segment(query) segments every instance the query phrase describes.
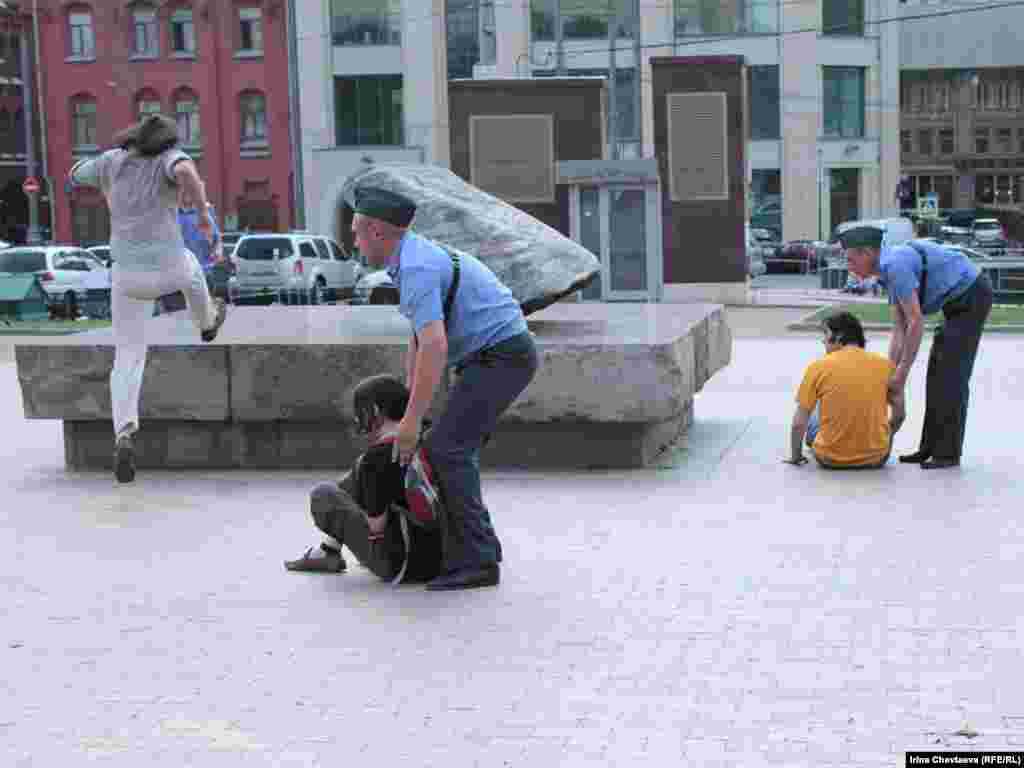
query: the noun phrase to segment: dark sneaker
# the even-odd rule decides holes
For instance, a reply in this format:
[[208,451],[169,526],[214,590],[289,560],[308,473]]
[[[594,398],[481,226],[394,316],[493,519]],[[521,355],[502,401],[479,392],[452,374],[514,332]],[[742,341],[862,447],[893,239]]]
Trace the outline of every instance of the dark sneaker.
[[135,450],[132,434],[122,434],[116,441],[114,460],[115,475],[118,483],[128,483],[133,482],[135,475]]
[[308,549],[302,557],[284,563],[286,569],[290,571],[304,572],[343,573],[346,569],[345,560],[339,551],[321,545],[317,547]]
[[208,343],[214,341],[220,329],[225,322],[227,307],[223,299],[218,298],[214,300],[216,313],[216,317],[214,325],[209,329],[203,330],[201,333],[202,340]]

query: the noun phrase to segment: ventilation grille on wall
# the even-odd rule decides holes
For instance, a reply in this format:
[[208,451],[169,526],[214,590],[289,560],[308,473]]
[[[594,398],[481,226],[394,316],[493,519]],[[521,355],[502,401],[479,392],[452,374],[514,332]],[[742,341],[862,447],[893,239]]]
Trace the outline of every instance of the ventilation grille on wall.
[[670,193],[672,201],[724,200],[729,198],[729,185],[726,120],[726,94],[722,92],[702,92],[698,93],[672,93],[667,95],[668,129],[668,153]]
[[473,185],[507,202],[516,203],[550,203],[555,201],[554,121],[552,114],[542,115],[475,115],[470,117],[470,180]]

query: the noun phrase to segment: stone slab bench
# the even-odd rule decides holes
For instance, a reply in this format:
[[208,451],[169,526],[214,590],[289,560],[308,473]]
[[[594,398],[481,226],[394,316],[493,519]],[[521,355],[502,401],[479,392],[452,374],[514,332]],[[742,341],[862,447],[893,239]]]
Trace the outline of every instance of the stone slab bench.
[[[203,346],[184,312],[147,320],[150,346],[141,399],[138,465],[142,468],[337,468],[349,464],[366,443],[354,431],[351,397],[355,385],[366,376],[387,372],[401,376],[410,328],[394,307],[268,307],[233,307],[217,343]],[[643,467],[687,430],[693,415],[693,396],[712,375],[730,362],[731,334],[720,306],[700,304],[612,304],[558,303],[528,317],[542,361],[535,380],[510,408],[481,458],[486,466],[593,468]],[[113,440],[109,378],[114,356],[112,332],[104,330],[42,340],[16,347],[17,370],[27,419],[63,419],[66,466],[76,469],[110,468]],[[441,391],[431,410],[436,414],[446,393]]]

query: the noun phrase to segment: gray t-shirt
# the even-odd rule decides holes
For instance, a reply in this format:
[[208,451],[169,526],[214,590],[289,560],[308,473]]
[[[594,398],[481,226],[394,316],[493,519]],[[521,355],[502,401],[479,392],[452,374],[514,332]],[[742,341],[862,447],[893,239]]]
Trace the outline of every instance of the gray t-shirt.
[[170,257],[180,257],[185,247],[177,217],[178,189],[173,167],[180,161],[191,159],[179,149],[171,148],[157,156],[146,157],[118,148],[81,162],[72,168],[70,176],[74,184],[98,187],[106,197],[111,217],[111,255],[119,268],[133,270],[160,270]]

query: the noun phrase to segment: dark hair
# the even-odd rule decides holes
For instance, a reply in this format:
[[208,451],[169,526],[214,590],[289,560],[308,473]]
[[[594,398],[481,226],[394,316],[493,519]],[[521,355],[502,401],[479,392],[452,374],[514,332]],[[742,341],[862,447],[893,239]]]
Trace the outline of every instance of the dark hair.
[[134,150],[142,156],[157,156],[165,151],[178,145],[179,141],[175,121],[161,114],[152,114],[145,117],[134,125],[118,133],[115,137],[115,143],[124,150]]
[[826,318],[823,323],[825,331],[828,333],[830,342],[842,345],[855,344],[863,349],[867,345],[862,324],[857,317],[848,312],[839,312]]
[[401,380],[391,375],[378,375],[362,380],[353,392],[353,408],[359,431],[368,434],[371,430],[373,418],[379,415],[393,421],[400,421],[406,410],[409,398],[409,390]]

